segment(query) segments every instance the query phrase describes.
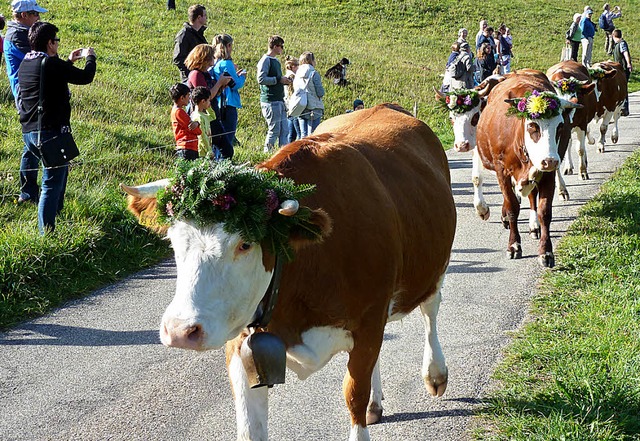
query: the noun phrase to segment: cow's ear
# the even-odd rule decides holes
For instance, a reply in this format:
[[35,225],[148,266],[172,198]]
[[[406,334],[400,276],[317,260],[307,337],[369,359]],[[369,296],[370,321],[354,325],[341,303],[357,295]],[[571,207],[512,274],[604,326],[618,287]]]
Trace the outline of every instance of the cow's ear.
[[328,214],[322,209],[311,210],[305,207],[301,207],[301,210],[310,210],[308,218],[304,221],[299,223],[290,229],[289,244],[295,249],[299,249],[308,245],[320,243],[326,239],[331,234],[332,228],[332,221]]
[[617,75],[617,70],[613,69],[609,70],[606,70],[604,76],[606,78],[611,78]]
[[161,235],[166,235],[169,226],[158,220],[157,199],[154,191],[144,191],[145,186],[137,187],[132,187],[120,184],[121,189],[128,194],[127,199],[127,208],[137,218],[139,223],[149,229]]
[[579,88],[580,94],[585,95],[586,95],[592,92],[595,88],[595,83],[591,82],[590,83],[583,85],[582,84]]

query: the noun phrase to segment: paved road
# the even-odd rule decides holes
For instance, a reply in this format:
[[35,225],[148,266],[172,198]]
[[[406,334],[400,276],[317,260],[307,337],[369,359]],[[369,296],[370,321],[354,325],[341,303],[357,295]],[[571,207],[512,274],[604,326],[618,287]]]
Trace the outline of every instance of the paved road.
[[[0,336],[0,441],[52,440],[235,440],[234,410],[221,350],[201,354],[165,348],[159,344],[157,329],[163,310],[173,296],[175,277],[174,264],[170,261],[142,272],[42,318],[24,324]],[[442,440],[457,441],[468,438],[466,432],[474,407],[490,385],[490,375],[511,332],[521,324],[541,271],[536,261],[536,244],[523,235],[523,260],[509,261],[505,251],[508,234],[497,221],[501,199],[494,177],[487,177],[486,196],[493,213],[489,222],[483,222],[473,213],[469,155],[449,153],[453,186],[460,219],[439,319],[440,338],[448,363],[450,374],[449,388],[442,399],[430,398],[419,374],[425,337],[420,317],[415,313],[387,328],[382,353],[381,367],[386,400],[384,422],[370,428],[373,440]],[[321,372],[302,383],[289,373],[286,385],[275,387],[270,394],[270,440],[344,440],[348,438],[349,420],[340,390],[347,356],[340,354]],[[602,155],[589,148],[590,181],[581,183],[576,175],[567,178],[570,202],[554,201],[553,240],[557,242],[584,203],[640,143],[640,94],[632,97],[632,117],[621,119],[621,141]],[[526,228],[526,214],[521,214],[521,229]]]

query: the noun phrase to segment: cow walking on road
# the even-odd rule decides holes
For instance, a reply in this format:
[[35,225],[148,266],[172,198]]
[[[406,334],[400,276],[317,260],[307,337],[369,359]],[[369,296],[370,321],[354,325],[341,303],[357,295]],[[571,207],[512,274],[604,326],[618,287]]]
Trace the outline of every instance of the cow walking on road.
[[[380,421],[382,393],[378,360],[386,322],[400,319],[419,307],[425,322],[426,338],[422,375],[429,393],[441,397],[447,385],[448,372],[437,334],[436,319],[456,226],[456,217],[448,165],[441,143],[429,127],[395,105],[381,105],[327,120],[318,127],[314,135],[286,146],[257,168],[305,184],[315,184],[316,192],[301,199],[309,229],[319,232],[317,240],[311,240],[294,228],[278,236],[295,250],[295,259],[283,266],[278,299],[268,325],[254,330],[258,335],[265,330],[285,343],[287,366],[302,379],[323,367],[338,352],[347,351],[349,356],[343,387],[345,400],[351,416],[350,441],[370,440],[367,425]],[[160,338],[165,345],[200,350],[217,349],[226,343],[227,364],[235,400],[239,440],[267,441],[268,387],[251,388],[242,357],[247,334],[244,330],[252,321],[278,266],[268,241],[249,241],[242,229],[235,231],[233,225],[241,225],[233,212],[245,203],[231,187],[211,198],[206,184],[191,194],[198,195],[190,206],[200,221],[182,215],[173,203],[160,208],[172,220],[168,233],[175,251],[178,277],[175,297],[163,315]],[[167,186],[167,182],[125,188],[130,195],[130,208],[139,215],[156,204],[156,191],[162,188],[161,199],[178,191],[181,195],[192,176],[187,173]],[[279,211],[274,192],[268,190],[266,232],[275,221],[284,226],[281,216],[296,216],[297,203],[282,200]],[[236,224],[208,223],[206,213],[235,220]],[[226,184],[217,182],[217,192]]]
[[523,70],[512,74],[492,90],[479,121],[477,131],[477,148],[484,167],[495,172],[503,196],[502,217],[503,225],[511,231],[507,251],[511,258],[522,258],[521,240],[517,225],[520,209],[519,197],[529,197],[531,206],[529,222],[530,233],[539,238],[538,259],[540,264],[547,267],[555,266],[549,231],[552,214],[552,201],[555,188],[554,176],[570,138],[570,129],[568,117],[562,109],[581,107],[556,96],[552,84],[542,72],[531,70]]
[[[604,154],[605,148],[605,139],[610,121],[613,119],[613,130],[611,134],[611,141],[615,144],[618,140],[618,121],[621,115],[624,103],[627,96],[627,82],[625,74],[620,63],[608,61],[594,64],[589,70],[591,76],[596,85],[595,92],[597,100],[596,110],[594,120],[596,126],[599,126],[600,137],[597,143],[598,151]],[[590,144],[596,143],[589,133],[588,140]]]

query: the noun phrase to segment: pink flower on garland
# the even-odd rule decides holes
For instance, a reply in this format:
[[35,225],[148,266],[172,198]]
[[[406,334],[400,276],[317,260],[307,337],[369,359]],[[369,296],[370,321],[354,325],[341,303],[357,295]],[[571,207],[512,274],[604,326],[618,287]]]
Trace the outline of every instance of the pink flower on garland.
[[518,111],[523,112],[526,110],[527,102],[527,100],[526,99],[522,99],[518,102],[517,107]]
[[173,217],[174,216],[173,205],[171,201],[170,201],[166,204],[165,209],[166,207],[166,213],[171,217]]
[[218,207],[222,210],[225,211],[229,210],[236,201],[231,195],[227,194],[223,195],[221,195],[212,200],[212,204]]

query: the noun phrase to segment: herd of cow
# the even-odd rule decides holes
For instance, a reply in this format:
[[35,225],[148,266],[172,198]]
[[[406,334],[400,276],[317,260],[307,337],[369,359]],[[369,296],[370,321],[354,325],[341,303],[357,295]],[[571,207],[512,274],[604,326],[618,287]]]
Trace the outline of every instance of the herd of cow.
[[[456,214],[447,159],[440,141],[428,126],[398,106],[386,104],[325,120],[312,135],[283,147],[256,169],[317,187],[313,194],[304,198],[305,222],[314,224],[315,239],[285,231],[296,258],[282,265],[266,243],[253,243],[218,221],[207,223],[174,213],[175,206],[158,207],[157,193],[173,192],[173,201],[181,201],[189,175],[133,187],[121,186],[129,195],[129,209],[150,226],[156,209],[172,215],[168,234],[175,252],[177,275],[175,296],[163,315],[159,334],[164,345],[195,350],[226,349],[229,376],[235,403],[238,440],[267,441],[268,387],[280,381],[266,378],[280,362],[303,379],[322,368],[337,352],[349,352],[342,392],[351,417],[349,441],[369,441],[368,425],[381,420],[383,395],[378,360],[386,323],[400,319],[418,307],[424,320],[426,339],[421,375],[430,394],[441,397],[447,386],[448,371],[437,334],[436,319],[456,228]],[[527,69],[501,77],[492,77],[472,91],[459,91],[440,97],[448,103],[456,134],[455,147],[459,151],[474,149],[475,210],[485,220],[490,210],[482,198],[481,167],[495,171],[504,197],[501,220],[511,231],[508,247],[511,257],[522,257],[517,222],[520,197],[529,196],[532,212],[530,227],[540,238],[539,259],[544,266],[554,265],[549,230],[555,178],[570,141],[572,128],[578,133],[581,178],[588,179],[584,139],[589,121],[597,114],[601,119],[600,151],[604,151],[604,137],[611,115],[616,123],[627,88],[619,65],[603,62],[596,71],[597,81],[580,65],[567,61],[550,69],[547,75]],[[233,187],[220,178],[213,163],[208,181],[216,185],[215,199],[206,184],[192,190],[199,204],[205,204],[207,212],[240,210],[243,205]],[[298,201],[274,200],[274,191],[266,191],[266,230],[278,216],[296,216]],[[257,336],[270,336],[265,341],[282,343],[259,345]],[[224,204],[220,203],[221,188],[224,193]],[[568,198],[563,184],[559,191]],[[254,374],[265,374],[256,382]]]
[[[559,195],[566,200],[570,199],[562,175],[574,173],[570,147],[572,131],[576,136],[576,151],[580,160],[579,169],[581,179],[588,180],[586,137],[591,145],[596,142],[590,131],[599,130],[598,151],[604,153],[605,139],[609,124],[613,120],[612,143],[618,142],[618,121],[627,93],[626,77],[620,64],[608,61],[595,64],[589,69],[574,61],[563,61],[549,68],[545,74],[540,71],[525,69],[503,76],[491,76],[473,90],[454,91],[448,94],[454,98],[476,93],[480,98],[474,106],[450,106],[450,115],[454,130],[454,149],[461,152],[473,150],[472,180],[474,187],[474,204],[477,214],[484,220],[489,219],[489,208],[483,198],[482,185],[482,168],[495,171],[504,200],[501,219],[505,227],[510,229],[508,252],[512,258],[521,258],[522,251],[517,222],[520,210],[520,199],[528,196],[530,204],[529,228],[531,236],[540,240],[538,249],[539,261],[543,266],[553,267],[554,259],[549,233],[552,211],[552,202],[557,180]],[[508,113],[509,107],[516,105],[527,91],[555,93],[561,107],[572,110],[554,113],[551,118],[513,118]],[[436,90],[437,99],[445,100],[448,96]],[[560,167],[564,159],[564,170]]]

